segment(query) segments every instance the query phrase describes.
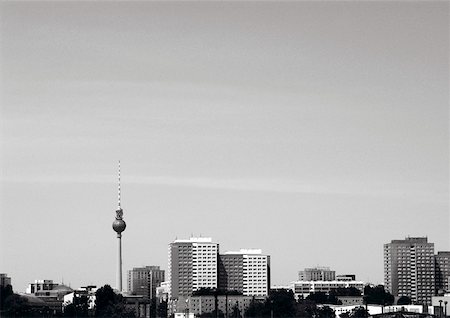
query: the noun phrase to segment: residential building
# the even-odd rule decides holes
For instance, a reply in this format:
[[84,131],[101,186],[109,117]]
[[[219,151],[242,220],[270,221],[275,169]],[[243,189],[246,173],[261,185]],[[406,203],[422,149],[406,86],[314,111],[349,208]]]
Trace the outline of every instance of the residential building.
[[246,296],[267,296],[270,288],[270,255],[262,255],[262,250],[258,249],[242,249],[239,251],[232,251],[219,255],[219,289],[231,291],[236,291]]
[[168,275],[169,289],[169,298],[174,299],[180,296],[190,296],[192,292],[201,288],[218,288],[218,258],[219,244],[212,242],[211,238],[193,238],[184,240],[180,239],[169,244],[169,271]]
[[5,287],[8,285],[11,285],[11,278],[7,276],[8,275],[4,273],[0,273],[0,286]]
[[319,292],[329,293],[331,290],[335,290],[339,288],[348,288],[353,287],[363,292],[365,283],[361,281],[340,281],[334,280],[332,281],[299,281],[291,283],[289,288],[293,291],[296,298],[306,298],[310,293]]
[[[216,307],[216,297],[212,295],[203,295],[201,296],[191,296],[185,297],[181,296],[173,305],[171,309],[171,313],[186,313],[193,314],[197,317],[203,314],[212,313]],[[243,315],[253,301],[263,301],[265,297],[260,297],[237,295],[217,295],[217,310],[223,312],[225,317],[235,317],[231,314],[238,312]]]
[[299,280],[302,281],[331,281],[335,280],[335,271],[331,271],[329,267],[316,267],[314,268],[306,268],[302,271],[299,271]]
[[435,255],[435,266],[436,292],[438,293],[446,291],[450,291],[450,251],[439,251],[437,255]]
[[165,271],[161,270],[159,266],[146,266],[144,267],[134,268],[128,271],[128,293],[135,295],[142,295],[147,299],[151,299],[156,297],[156,291],[157,287],[160,287],[161,283],[164,282]]
[[385,288],[396,297],[407,296],[416,304],[431,304],[431,298],[435,292],[435,271],[434,248],[434,243],[429,243],[427,237],[408,237],[403,240],[392,240],[391,243],[384,244],[384,274]]

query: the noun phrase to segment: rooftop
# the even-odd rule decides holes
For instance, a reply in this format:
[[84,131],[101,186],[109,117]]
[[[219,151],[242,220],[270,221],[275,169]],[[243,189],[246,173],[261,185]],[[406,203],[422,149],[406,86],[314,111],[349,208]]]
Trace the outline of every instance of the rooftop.
[[262,250],[260,249],[241,249],[238,251],[228,251],[223,254],[225,255],[258,255],[262,254]]
[[212,242],[212,238],[208,237],[192,237],[188,239],[177,239],[173,242],[176,243],[210,243]]

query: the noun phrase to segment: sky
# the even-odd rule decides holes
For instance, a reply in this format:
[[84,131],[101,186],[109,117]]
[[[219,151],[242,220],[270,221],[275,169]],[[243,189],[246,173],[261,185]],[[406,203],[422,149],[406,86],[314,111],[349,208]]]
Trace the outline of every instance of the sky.
[[117,164],[121,160],[122,182],[122,205],[127,226],[122,238],[124,279],[129,268],[156,264],[167,270],[168,244],[177,238],[210,237],[220,244],[220,252],[256,247],[271,255],[272,285],[284,285],[295,280],[304,267],[329,266],[339,274],[355,274],[359,280],[383,284],[383,244],[410,236],[427,236],[435,245],[435,251],[450,250],[449,178],[449,3],[444,1],[284,2],[108,2],[4,1],[0,3],[1,144],[0,153],[0,271],[11,276],[14,290],[21,292],[35,279],[49,279],[75,287],[91,284],[115,286],[117,243],[112,227],[117,205]]

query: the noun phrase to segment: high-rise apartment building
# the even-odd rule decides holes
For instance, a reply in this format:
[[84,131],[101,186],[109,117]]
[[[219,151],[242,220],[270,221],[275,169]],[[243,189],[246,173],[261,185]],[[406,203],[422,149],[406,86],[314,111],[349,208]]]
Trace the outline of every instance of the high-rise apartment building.
[[218,256],[219,246],[217,243],[213,243],[211,238],[191,238],[186,240],[176,240],[169,245],[169,271],[168,275],[169,287],[169,298],[174,299],[180,296],[190,296],[192,292],[202,288],[218,288]]
[[332,270],[331,271],[329,267],[316,267],[314,268],[306,268],[302,271],[299,271],[299,281],[331,281],[335,280],[335,271]]
[[144,266],[146,267],[134,268],[128,271],[128,292],[134,295],[141,295],[148,299],[153,299],[156,295],[156,289],[164,282],[165,272],[164,270],[161,270],[159,266]]
[[439,251],[437,255],[435,255],[435,267],[436,287],[436,292],[443,291],[450,291],[450,251]]
[[270,288],[270,256],[266,255],[263,255],[261,249],[242,249],[237,252],[227,252],[224,254],[219,255],[219,288],[230,291],[237,291],[241,293],[245,296],[267,296]]
[[435,292],[435,275],[434,252],[434,243],[429,243],[426,237],[408,237],[404,240],[392,240],[391,243],[384,244],[384,274],[385,288],[395,296],[409,296],[415,304],[431,304],[431,298]]

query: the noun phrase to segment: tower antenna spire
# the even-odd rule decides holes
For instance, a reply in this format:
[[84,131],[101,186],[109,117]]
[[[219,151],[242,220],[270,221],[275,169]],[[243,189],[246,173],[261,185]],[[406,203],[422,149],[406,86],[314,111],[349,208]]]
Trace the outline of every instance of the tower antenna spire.
[[118,162],[118,210],[121,210],[121,172],[120,159]]

